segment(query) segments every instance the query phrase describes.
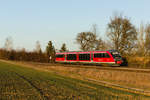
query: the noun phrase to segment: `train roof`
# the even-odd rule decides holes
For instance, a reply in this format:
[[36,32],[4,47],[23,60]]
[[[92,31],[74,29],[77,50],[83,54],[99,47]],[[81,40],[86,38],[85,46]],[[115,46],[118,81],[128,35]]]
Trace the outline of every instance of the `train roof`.
[[117,50],[107,50],[110,52],[120,52]]
[[61,52],[55,52],[58,53],[62,54],[65,53],[74,53],[79,52],[83,53],[94,52],[108,52],[106,51],[113,52],[118,52],[118,50],[97,50],[93,51],[73,51]]

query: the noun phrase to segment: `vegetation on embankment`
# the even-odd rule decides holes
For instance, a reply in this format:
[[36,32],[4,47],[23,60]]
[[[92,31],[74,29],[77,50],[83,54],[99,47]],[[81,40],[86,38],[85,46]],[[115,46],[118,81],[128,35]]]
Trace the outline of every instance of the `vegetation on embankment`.
[[109,99],[107,100],[115,99],[119,100],[130,99],[138,100],[143,99],[148,99],[150,98],[143,95],[127,92],[99,85],[98,84],[85,81],[73,78],[70,78],[65,76],[57,75],[53,73],[40,70],[36,70],[32,68],[28,68],[20,66],[21,65],[10,64],[2,62],[0,62],[0,99],[4,100],[5,99],[13,99],[17,100],[24,99],[32,100],[45,99],[49,100],[51,99],[56,100],[67,99],[72,100],[76,99],[83,100],[91,100]]
[[131,56],[127,57],[128,63],[129,64],[128,67],[141,68],[146,68],[150,69],[150,57],[148,56],[142,56],[144,57],[133,55],[133,57],[129,57]]

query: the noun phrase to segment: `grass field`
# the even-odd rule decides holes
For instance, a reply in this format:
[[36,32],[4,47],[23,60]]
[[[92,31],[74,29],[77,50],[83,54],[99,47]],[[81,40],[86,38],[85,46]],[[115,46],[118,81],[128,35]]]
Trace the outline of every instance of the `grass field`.
[[132,93],[127,92],[110,88],[99,85],[95,83],[91,83],[86,81],[81,80],[67,77],[58,75],[53,73],[37,70],[30,68],[23,67],[18,65],[8,64],[9,63],[0,62],[0,100],[149,100],[150,98],[146,96],[138,94]]

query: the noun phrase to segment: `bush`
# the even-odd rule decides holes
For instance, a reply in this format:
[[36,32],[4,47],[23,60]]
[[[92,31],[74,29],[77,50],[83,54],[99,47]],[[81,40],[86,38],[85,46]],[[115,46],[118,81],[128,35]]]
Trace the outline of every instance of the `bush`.
[[33,52],[19,51],[17,51],[13,50],[9,51],[2,49],[0,49],[0,58],[2,59],[13,60],[22,61],[26,61],[41,62],[48,62],[49,61],[49,57],[44,53],[41,52],[39,53],[33,51]]

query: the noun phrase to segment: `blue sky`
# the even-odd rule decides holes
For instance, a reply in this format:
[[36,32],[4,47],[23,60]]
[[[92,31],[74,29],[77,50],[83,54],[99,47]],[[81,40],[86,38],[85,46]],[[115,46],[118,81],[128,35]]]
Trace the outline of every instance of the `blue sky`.
[[20,48],[24,47],[28,50],[33,50],[35,47],[35,43],[37,40],[40,41],[43,51],[49,40],[53,41],[54,45],[56,49],[60,49],[62,43],[66,43],[68,49],[71,50],[78,50],[78,46],[75,42],[75,38],[78,32],[89,31],[92,25],[93,24],[97,24],[100,37],[104,37],[107,25],[109,23],[110,19],[114,12],[120,12],[124,15],[130,18],[132,23],[138,28],[141,22],[146,23],[150,22],[150,15],[149,11],[150,9],[150,5],[149,7],[150,1],[148,0],[0,0],[0,47],[4,46],[5,39],[10,35],[13,39],[14,48]]

